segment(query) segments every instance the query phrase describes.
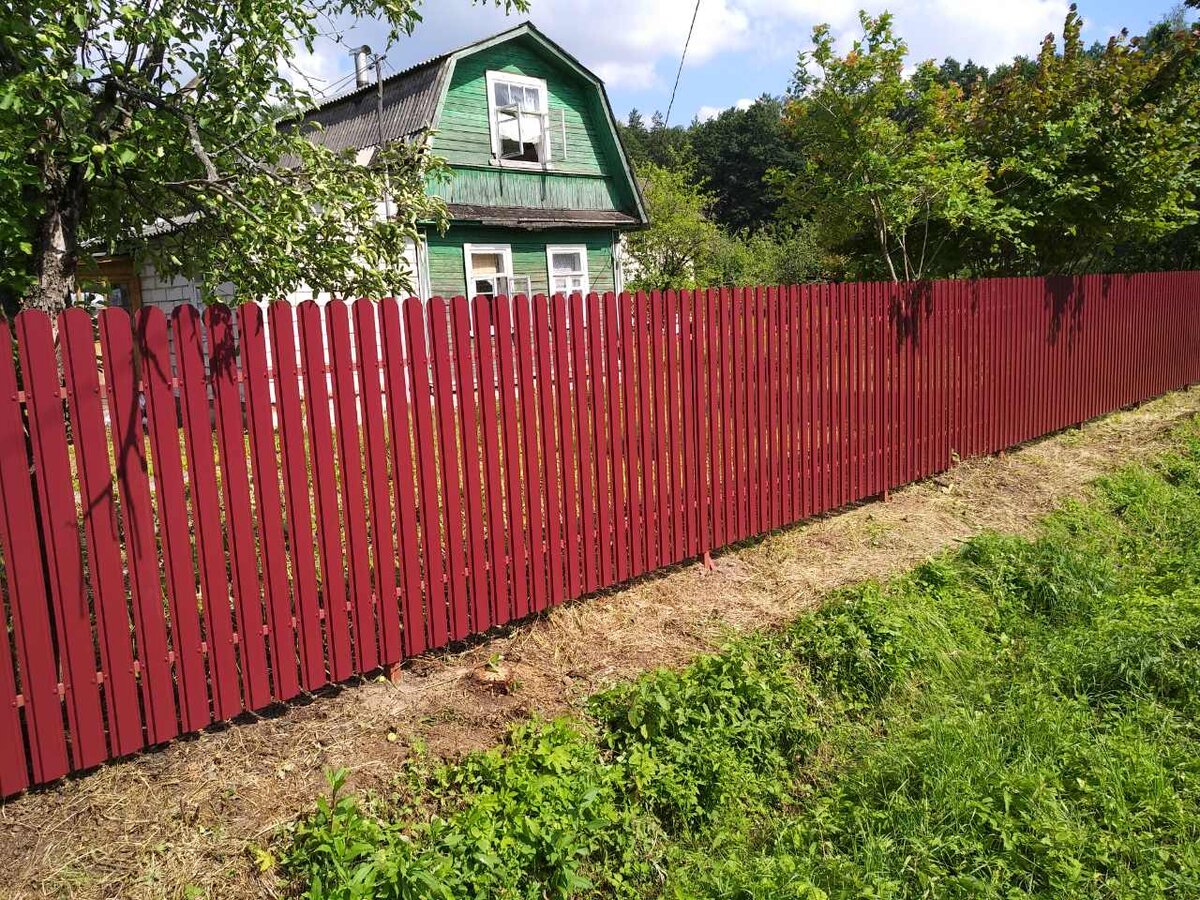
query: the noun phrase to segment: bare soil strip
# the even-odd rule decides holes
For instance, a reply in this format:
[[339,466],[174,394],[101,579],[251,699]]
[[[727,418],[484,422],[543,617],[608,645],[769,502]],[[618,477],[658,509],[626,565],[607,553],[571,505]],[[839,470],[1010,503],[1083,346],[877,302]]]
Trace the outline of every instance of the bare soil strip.
[[[813,607],[829,589],[867,577],[886,577],[984,529],[1021,533],[1065,497],[1081,495],[1090,480],[1134,458],[1162,451],[1175,422],[1200,411],[1200,387],[1193,387],[995,457],[969,461],[942,475],[893,494],[889,502],[869,502],[720,553],[713,573],[691,564],[556,610],[465,650],[411,660],[395,684],[382,679],[352,684],[270,715],[249,718],[0,805],[0,859],[5,861],[0,897],[273,897],[283,892],[273,873],[259,873],[250,847],[267,843],[274,829],[306,810],[325,788],[323,771],[345,766],[356,788],[385,788],[400,761],[418,741],[436,753],[453,755],[494,744],[513,720],[570,711],[580,699],[607,684],[654,667],[680,665],[697,653],[719,646],[730,632],[769,626]],[[514,679],[507,687],[490,677],[498,666]]]

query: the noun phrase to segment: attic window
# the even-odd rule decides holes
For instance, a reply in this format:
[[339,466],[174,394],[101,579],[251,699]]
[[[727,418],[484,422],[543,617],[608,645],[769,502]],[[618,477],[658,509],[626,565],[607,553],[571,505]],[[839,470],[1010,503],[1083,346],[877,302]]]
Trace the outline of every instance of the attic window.
[[546,163],[550,157],[548,112],[546,82],[541,79],[501,72],[489,71],[486,76],[489,116],[493,156],[502,162],[539,165]]

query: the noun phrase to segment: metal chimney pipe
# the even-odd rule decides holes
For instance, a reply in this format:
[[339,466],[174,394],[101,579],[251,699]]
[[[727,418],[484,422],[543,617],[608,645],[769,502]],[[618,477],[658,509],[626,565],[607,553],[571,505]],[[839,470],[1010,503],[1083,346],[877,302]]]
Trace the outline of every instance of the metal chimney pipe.
[[371,83],[370,68],[371,70],[370,59],[372,52],[370,47],[364,44],[360,47],[352,51],[355,67],[356,87],[359,88],[365,87]]

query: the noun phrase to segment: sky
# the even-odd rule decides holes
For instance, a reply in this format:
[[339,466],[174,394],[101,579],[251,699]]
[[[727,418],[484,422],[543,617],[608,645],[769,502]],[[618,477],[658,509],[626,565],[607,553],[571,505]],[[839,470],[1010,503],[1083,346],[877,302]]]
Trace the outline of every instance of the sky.
[[[764,93],[781,94],[787,87],[800,50],[809,48],[812,26],[826,21],[844,46],[856,35],[858,10],[893,12],[898,32],[909,45],[911,62],[948,56],[991,66],[1020,54],[1034,55],[1045,34],[1060,31],[1070,0],[700,0],[695,26],[670,119],[672,124],[688,124],[694,117],[707,118],[732,105],[744,105]],[[623,119],[635,107],[648,120],[655,109],[666,113],[696,0],[530,0],[529,13],[506,16],[502,10],[461,0],[430,0],[420,8],[424,19],[411,36],[387,47],[387,28],[376,21],[330,28],[311,54],[302,53],[295,64],[316,91],[341,92],[353,70],[349,48],[366,43],[386,56],[384,75],[528,19],[604,79],[616,114]],[[1104,40],[1124,27],[1137,34],[1169,12],[1176,0],[1078,0],[1086,40]]]

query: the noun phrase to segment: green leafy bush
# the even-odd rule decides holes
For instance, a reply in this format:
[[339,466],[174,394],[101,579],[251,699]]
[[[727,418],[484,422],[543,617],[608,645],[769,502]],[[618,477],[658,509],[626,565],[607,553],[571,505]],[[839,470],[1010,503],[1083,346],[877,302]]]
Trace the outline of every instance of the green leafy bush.
[[701,657],[681,672],[661,671],[596,696],[588,706],[601,725],[601,743],[625,773],[625,781],[636,800],[670,832],[690,832],[705,824],[711,817],[765,799],[777,799],[787,790],[793,765],[817,744],[817,728],[807,709],[808,700],[785,652],[771,639],[735,643],[720,654]]

